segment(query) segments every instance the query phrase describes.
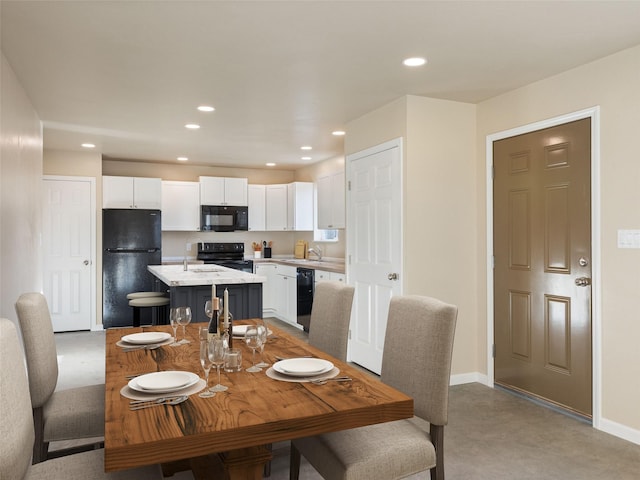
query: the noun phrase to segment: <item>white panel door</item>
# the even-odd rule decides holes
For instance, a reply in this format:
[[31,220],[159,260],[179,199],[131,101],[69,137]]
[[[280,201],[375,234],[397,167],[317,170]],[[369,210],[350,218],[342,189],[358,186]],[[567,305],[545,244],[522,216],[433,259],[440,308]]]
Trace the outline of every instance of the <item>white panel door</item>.
[[95,299],[94,266],[95,248],[92,233],[95,226],[93,193],[95,188],[92,179],[75,179],[47,177],[43,181],[43,208],[44,294],[47,299],[55,332],[82,330],[90,330],[95,323]]
[[350,189],[348,193],[349,217],[348,255],[349,261],[349,283],[355,286],[354,308],[351,321],[350,360],[376,373],[380,373],[390,297],[402,293],[402,245],[401,142],[396,140],[348,157],[347,164]]

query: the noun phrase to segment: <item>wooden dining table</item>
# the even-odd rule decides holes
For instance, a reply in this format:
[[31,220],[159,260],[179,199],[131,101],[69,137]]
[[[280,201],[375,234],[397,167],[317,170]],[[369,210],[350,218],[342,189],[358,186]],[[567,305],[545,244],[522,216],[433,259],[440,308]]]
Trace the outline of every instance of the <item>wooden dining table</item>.
[[[127,352],[115,344],[125,335],[145,331],[171,332],[168,326],[110,329],[106,333],[106,375],[104,465],[107,472],[158,463],[162,464],[165,476],[186,468],[193,470],[195,478],[261,479],[264,465],[271,459],[270,445],[275,442],[413,417],[413,399],[386,385],[374,376],[332,357],[269,323],[271,334],[264,348],[264,360],[273,365],[277,357],[291,358],[311,356],[331,361],[340,371],[340,376],[348,375],[351,381],[318,385],[307,382],[291,382],[275,380],[266,375],[266,369],[258,373],[249,373],[244,370],[251,365],[251,351],[239,337],[234,339],[234,347],[242,349],[243,371],[222,374],[220,382],[230,388],[210,398],[200,398],[197,393],[190,395],[186,402],[174,406],[164,405],[133,411],[129,408],[130,399],[120,394],[130,375],[173,370],[193,372],[204,378],[204,373],[199,360],[199,327],[205,324],[189,324],[185,332],[190,343],[174,347],[168,344],[153,350],[141,349]],[[217,373],[213,367],[209,380],[209,387],[217,383]]]

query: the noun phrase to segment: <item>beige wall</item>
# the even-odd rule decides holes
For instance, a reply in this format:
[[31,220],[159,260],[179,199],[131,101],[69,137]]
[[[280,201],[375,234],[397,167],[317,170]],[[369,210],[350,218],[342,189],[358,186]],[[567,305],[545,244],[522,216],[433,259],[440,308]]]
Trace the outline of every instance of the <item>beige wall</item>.
[[452,374],[464,374],[477,371],[477,328],[475,267],[476,263],[475,182],[475,105],[412,96],[408,96],[397,100],[348,124],[345,149],[349,155],[399,137],[403,137],[403,251],[404,294],[417,294],[435,297],[458,306],[459,311],[453,357]]
[[42,290],[41,205],[42,148],[43,140],[41,123],[29,99],[19,83],[13,71],[3,55],[1,59],[1,78],[0,101],[1,106],[0,135],[0,316],[16,321],[14,305],[19,295],[25,292],[38,291]]
[[[596,179],[601,189],[601,204],[592,206],[601,210],[601,231],[596,234],[600,246],[602,269],[601,275],[602,295],[601,299],[602,383],[602,409],[603,427],[618,434],[624,432],[640,444],[640,349],[637,342],[640,337],[640,274],[640,249],[619,249],[616,245],[618,229],[640,229],[640,210],[637,206],[637,196],[640,191],[640,163],[637,156],[637,139],[640,128],[640,47],[636,47],[484,102],[478,105],[478,130],[476,152],[479,167],[476,182],[477,193],[476,197],[478,224],[478,279],[479,315],[478,322],[480,359],[486,356],[486,280],[485,254],[486,222],[485,196],[486,192],[486,180],[482,171],[485,160],[485,138],[490,134],[595,106],[600,106],[601,147],[600,177]],[[484,362],[479,361],[478,368],[484,371]]]
[[475,193],[476,163],[475,152],[476,106],[470,104],[419,97],[407,97],[407,131],[405,147],[404,184],[404,219],[405,285],[406,293],[432,296],[459,306],[452,370],[453,375],[477,371],[477,301],[475,277],[476,253]]

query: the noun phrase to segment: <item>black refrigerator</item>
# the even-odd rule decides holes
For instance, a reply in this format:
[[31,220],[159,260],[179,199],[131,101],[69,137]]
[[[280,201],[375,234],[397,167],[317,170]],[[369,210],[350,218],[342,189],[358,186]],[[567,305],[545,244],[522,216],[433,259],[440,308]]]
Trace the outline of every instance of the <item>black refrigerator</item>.
[[[154,291],[154,277],[147,271],[147,265],[161,265],[161,210],[126,209],[103,209],[103,256],[102,260],[103,276],[103,328],[133,326],[133,308],[128,306],[127,294],[139,291]],[[141,309],[141,324],[151,323],[151,309]]]

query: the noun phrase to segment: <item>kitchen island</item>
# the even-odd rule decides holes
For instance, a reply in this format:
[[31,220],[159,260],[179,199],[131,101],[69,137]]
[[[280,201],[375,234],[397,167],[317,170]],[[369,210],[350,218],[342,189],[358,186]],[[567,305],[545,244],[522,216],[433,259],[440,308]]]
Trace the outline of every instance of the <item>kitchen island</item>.
[[171,307],[190,306],[192,311],[192,322],[208,322],[204,309],[205,302],[211,299],[212,285],[216,285],[216,296],[222,298],[225,287],[229,293],[229,307],[234,319],[262,318],[263,303],[262,294],[262,287],[265,277],[216,265],[199,264],[189,266],[185,272],[183,265],[154,265],[148,266],[148,271],[156,277],[155,290],[169,293]]

